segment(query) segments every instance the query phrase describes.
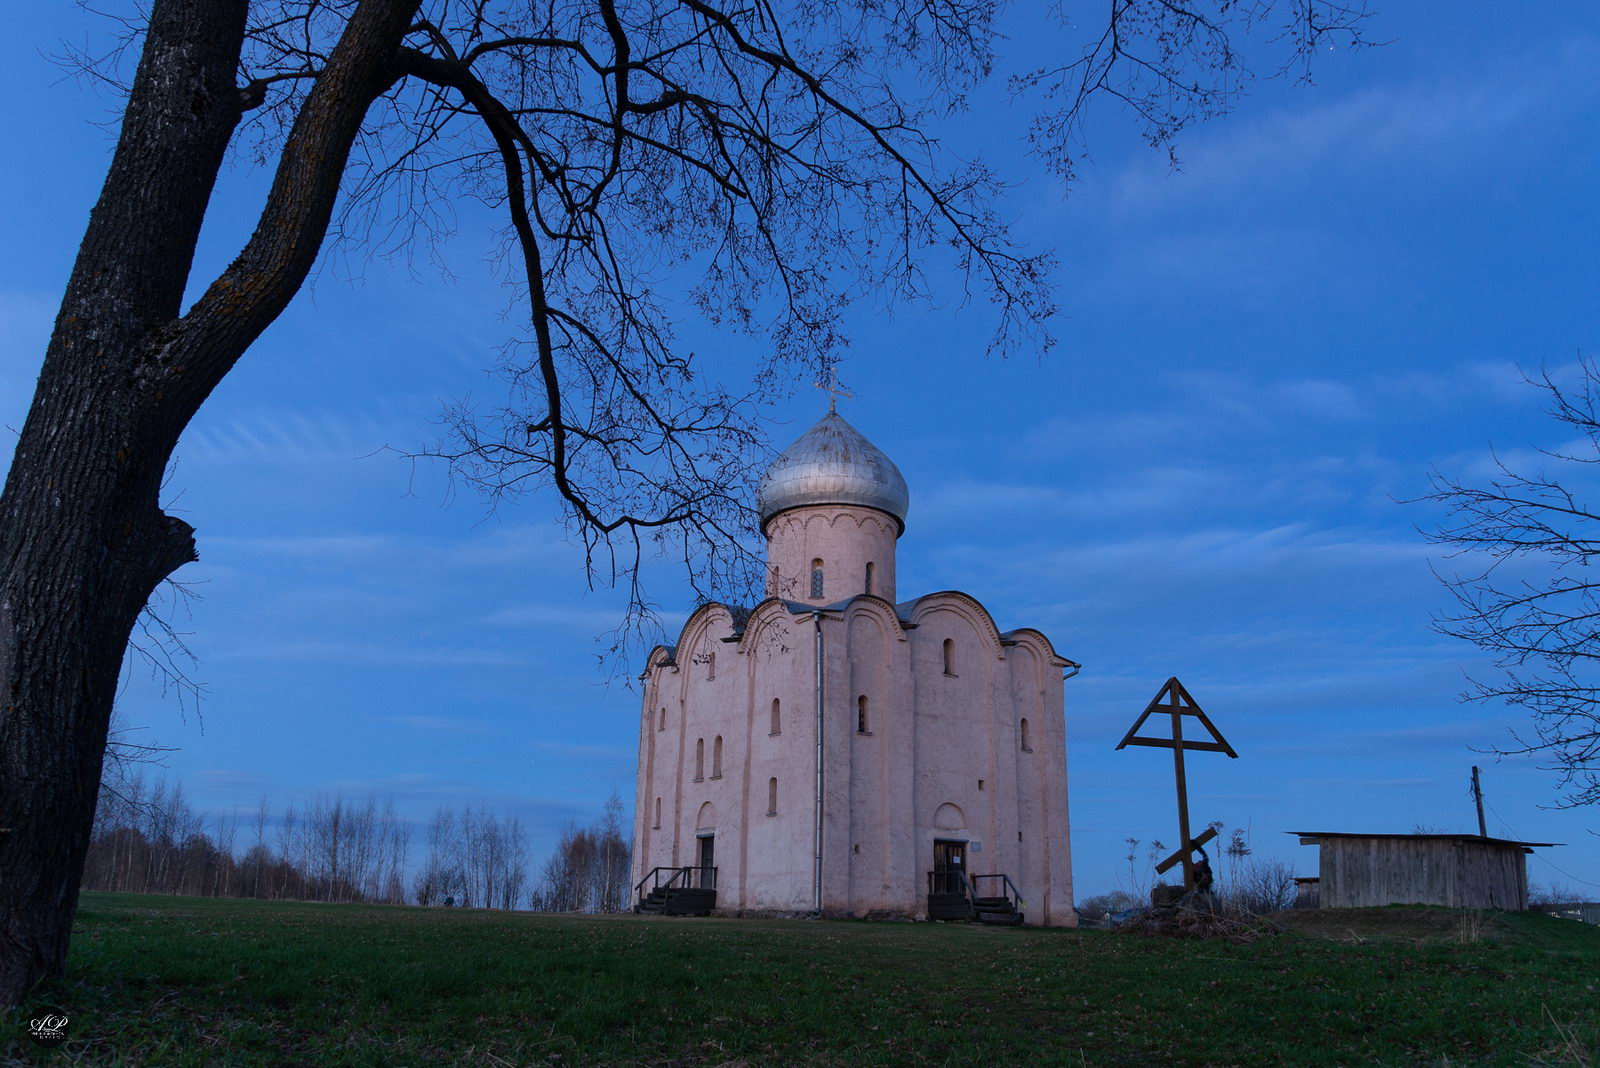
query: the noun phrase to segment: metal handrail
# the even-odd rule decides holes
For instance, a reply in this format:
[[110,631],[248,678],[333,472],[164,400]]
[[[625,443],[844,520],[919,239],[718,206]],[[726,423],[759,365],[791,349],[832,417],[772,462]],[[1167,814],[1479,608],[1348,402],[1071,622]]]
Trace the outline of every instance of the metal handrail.
[[[1003,880],[1001,896],[1013,903],[1013,907],[1018,911],[1022,911],[1024,904],[1024,899],[1007,874],[1000,873],[981,875],[975,875],[971,877],[974,887],[981,880],[987,880],[998,879]],[[974,889],[974,896],[985,896],[976,893],[976,889]]]

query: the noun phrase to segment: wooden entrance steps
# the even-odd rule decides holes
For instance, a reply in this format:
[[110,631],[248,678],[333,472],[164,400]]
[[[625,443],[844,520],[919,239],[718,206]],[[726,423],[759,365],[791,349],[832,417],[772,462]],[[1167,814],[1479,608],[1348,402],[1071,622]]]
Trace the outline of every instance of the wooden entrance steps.
[[[962,871],[946,871],[929,872],[927,903],[929,920],[968,922],[1012,926],[1024,923],[1023,900],[1008,876],[1001,873],[968,877]],[[979,889],[992,891],[985,895]]]
[[687,867],[659,867],[654,869],[635,885],[636,902],[633,911],[637,913],[676,916],[705,916],[710,914],[716,906],[716,868],[705,866]]
[[960,921],[971,921],[976,917],[972,902],[965,893],[929,893],[927,900],[929,920]]
[[712,889],[701,889],[678,887],[656,887],[637,902],[635,912],[650,914],[685,916],[706,916],[716,907],[716,891]]
[[1009,897],[999,896],[997,897],[980,897],[972,899],[972,907],[976,920],[981,923],[1000,925],[1021,925],[1025,915],[1016,909],[1016,904]]

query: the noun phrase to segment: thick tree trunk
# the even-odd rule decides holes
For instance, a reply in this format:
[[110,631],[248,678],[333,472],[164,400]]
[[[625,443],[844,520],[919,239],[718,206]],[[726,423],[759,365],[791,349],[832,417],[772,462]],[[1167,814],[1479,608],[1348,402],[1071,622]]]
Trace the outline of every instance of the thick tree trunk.
[[39,978],[61,973],[92,821],[113,696],[128,634],[157,583],[195,554],[190,528],[159,511],[159,483],[178,431],[143,356],[148,333],[176,318],[206,204],[241,107],[234,80],[244,28],[245,0],[158,4],[154,13],[113,163],[77,259],[0,504],[0,1004],[14,1004]]
[[0,1006],[16,1005],[40,979],[61,974],[91,829],[110,714],[124,649],[138,614],[160,581],[195,555],[192,529],[159,508],[160,482],[177,439],[204,399],[299,288],[322,243],[349,149],[370,104],[397,77],[394,58],[419,0],[362,0],[295,121],[258,227],[238,259],[182,319],[180,305],[207,204],[243,103],[235,80],[249,0],[156,0],[113,163],[74,267],[0,504]]

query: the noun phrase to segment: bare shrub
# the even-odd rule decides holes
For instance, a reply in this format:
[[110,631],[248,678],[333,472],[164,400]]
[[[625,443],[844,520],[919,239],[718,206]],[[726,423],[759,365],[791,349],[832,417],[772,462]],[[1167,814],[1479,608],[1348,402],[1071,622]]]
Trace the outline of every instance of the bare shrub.
[[1225,897],[1228,907],[1234,911],[1252,915],[1264,915],[1293,907],[1297,892],[1294,870],[1287,862],[1256,857],[1236,870],[1234,883]]

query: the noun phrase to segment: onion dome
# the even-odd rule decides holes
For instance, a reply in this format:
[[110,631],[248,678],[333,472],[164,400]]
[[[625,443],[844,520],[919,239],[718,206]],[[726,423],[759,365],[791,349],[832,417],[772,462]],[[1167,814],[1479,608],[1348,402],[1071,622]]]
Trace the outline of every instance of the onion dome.
[[909,507],[909,490],[896,464],[833,410],[829,412],[788,448],[784,450],[764,474],[757,489],[757,504],[763,529],[772,518],[788,509],[821,505],[854,505],[874,508],[895,517],[902,532]]

